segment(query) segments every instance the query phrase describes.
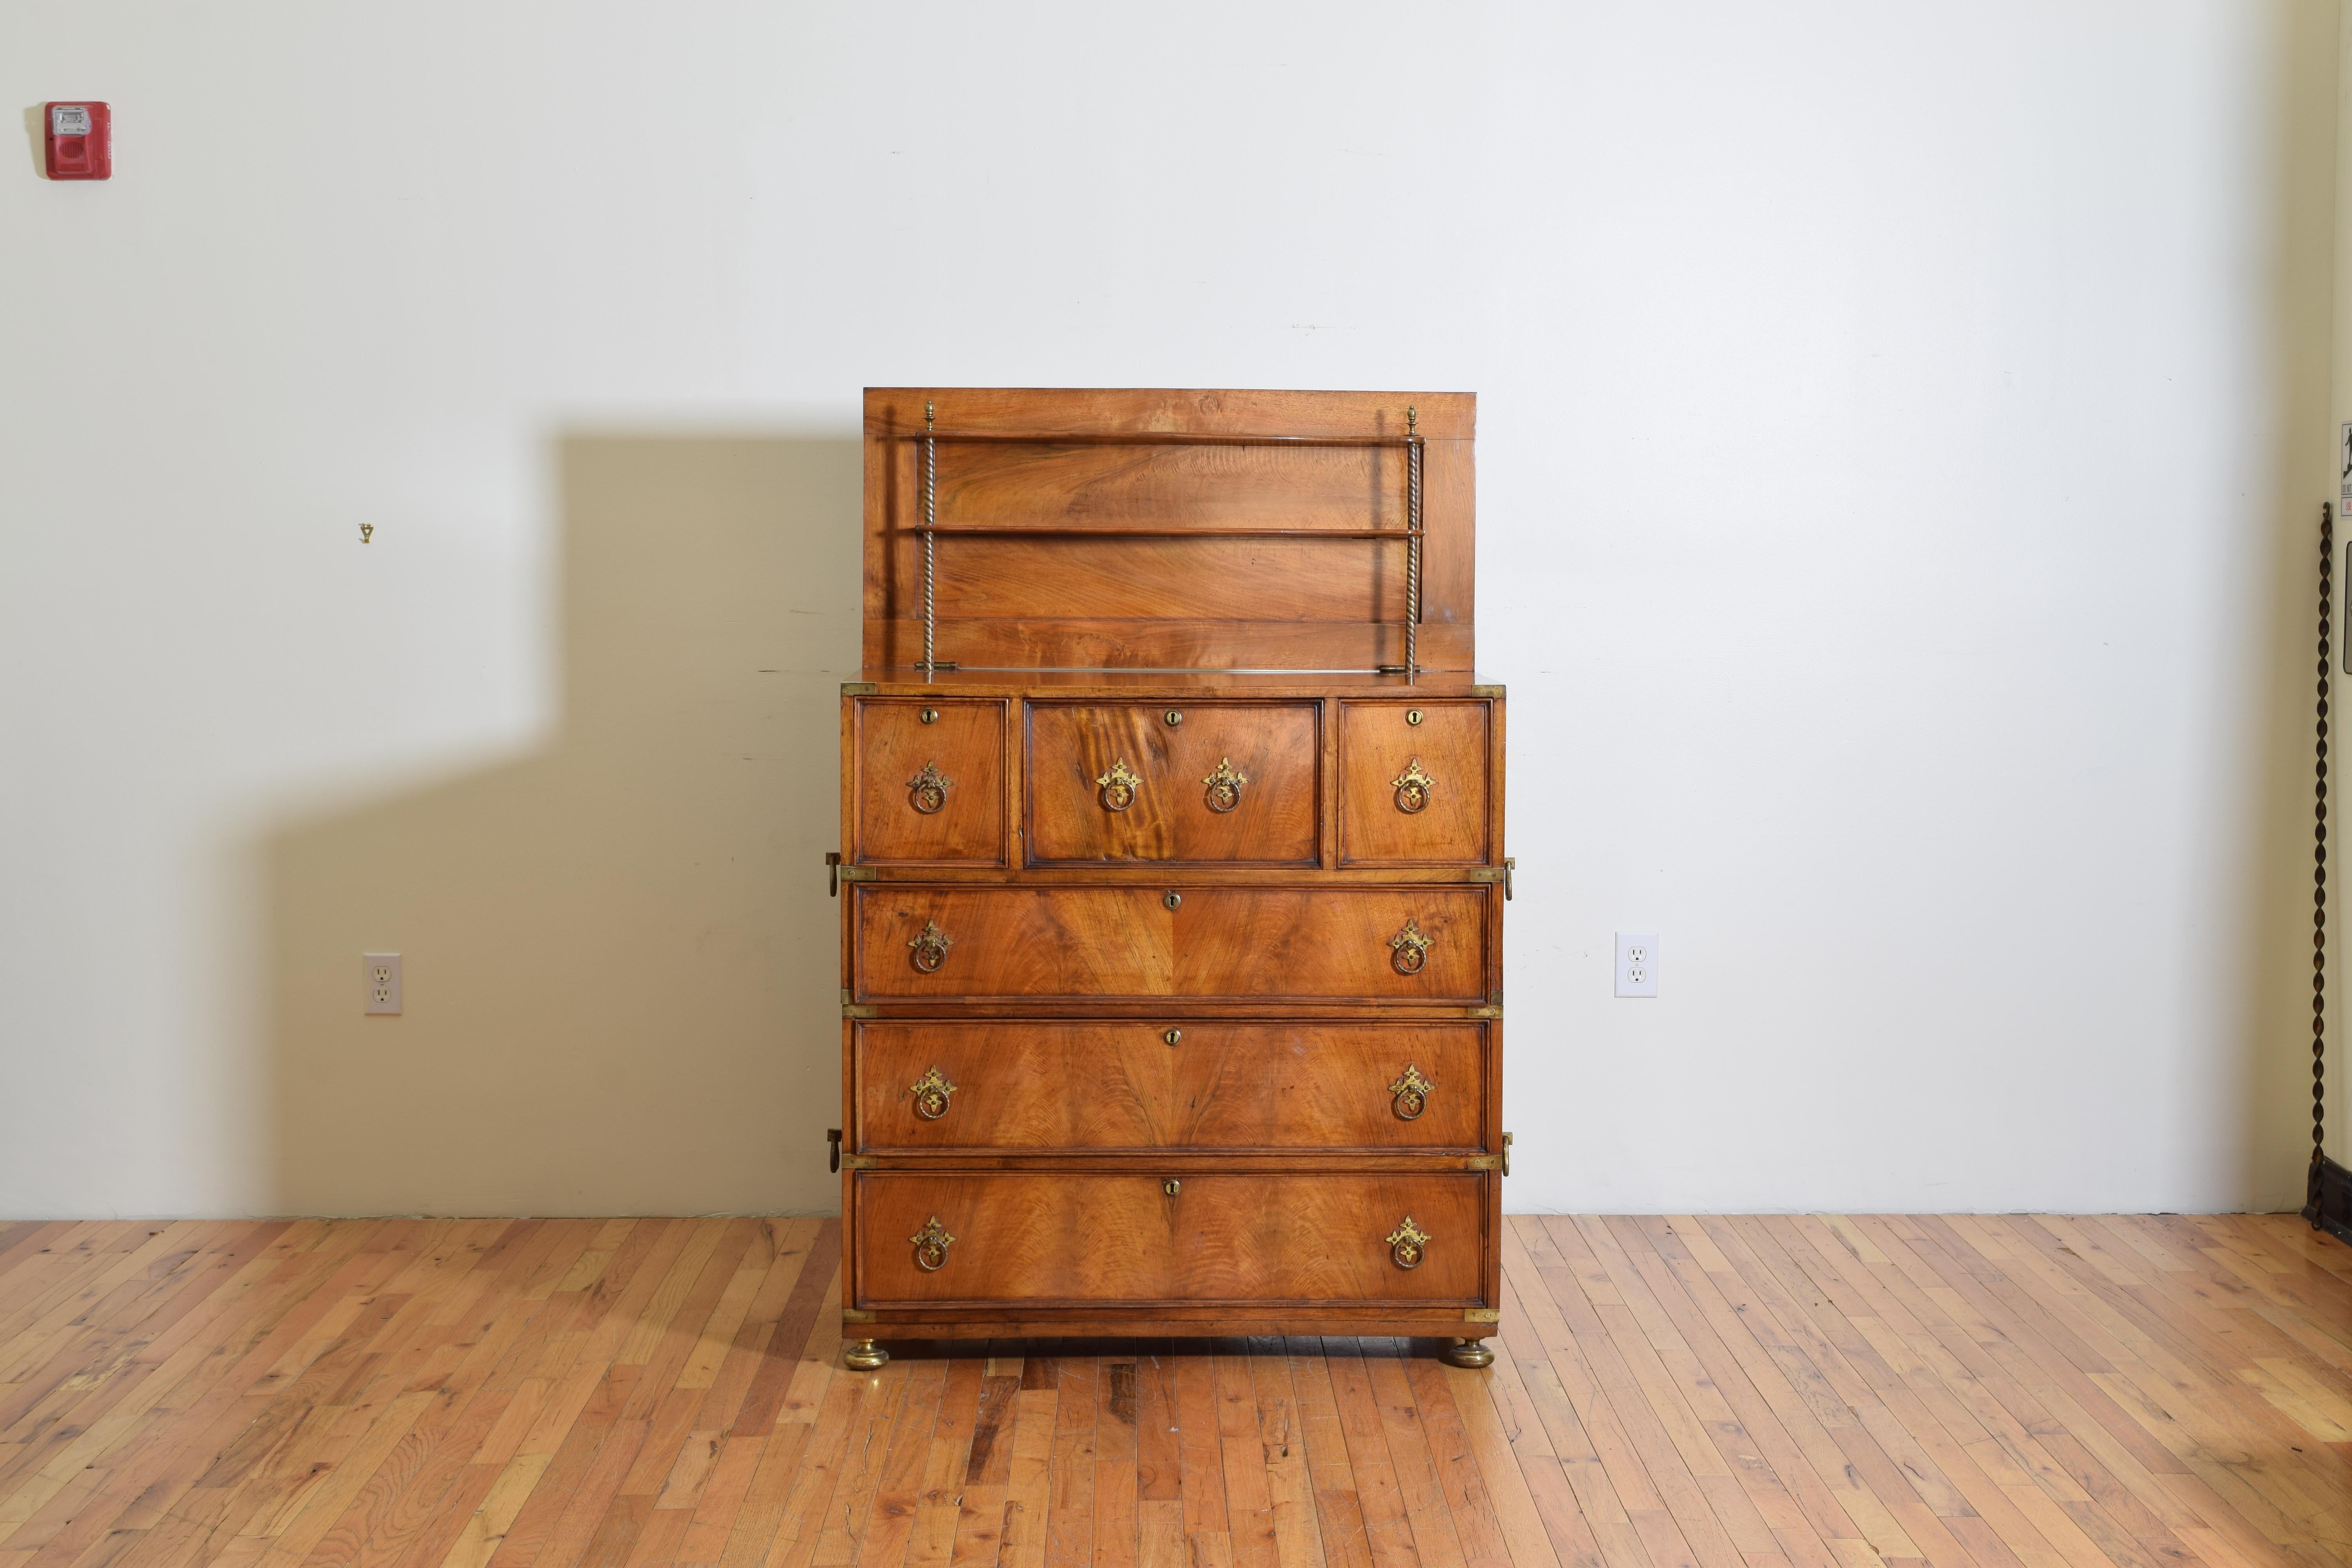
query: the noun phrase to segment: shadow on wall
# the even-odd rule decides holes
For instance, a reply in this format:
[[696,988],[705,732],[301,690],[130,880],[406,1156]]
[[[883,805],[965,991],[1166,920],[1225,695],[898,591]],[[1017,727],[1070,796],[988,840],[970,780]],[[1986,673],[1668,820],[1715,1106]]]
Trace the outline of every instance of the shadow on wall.
[[[858,660],[860,456],[855,439],[571,437],[561,443],[563,720],[551,747],[525,760],[284,832],[268,841],[278,1209],[301,1214],[564,1215],[830,1212],[839,1205],[824,1133],[838,1118],[837,936],[822,858],[837,844],[838,683]],[[360,953],[404,953],[404,1016],[362,1016]]]

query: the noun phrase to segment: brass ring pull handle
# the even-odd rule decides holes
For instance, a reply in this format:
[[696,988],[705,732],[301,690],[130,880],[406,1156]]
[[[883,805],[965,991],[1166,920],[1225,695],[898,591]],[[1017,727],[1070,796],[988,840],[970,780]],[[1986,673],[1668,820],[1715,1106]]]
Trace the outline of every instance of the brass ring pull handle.
[[945,1078],[935,1063],[909,1089],[916,1114],[925,1120],[936,1121],[944,1116],[950,1108],[950,1099],[958,1087]]
[[1125,812],[1135,801],[1141,778],[1129,770],[1122,758],[1115,761],[1108,772],[1096,779],[1100,791],[1100,801],[1105,809],[1114,812]]
[[1410,917],[1401,931],[1390,940],[1392,966],[1399,974],[1411,975],[1419,973],[1424,966],[1432,940],[1420,931],[1415,921]]
[[1423,768],[1418,756],[1413,756],[1402,774],[1392,781],[1397,810],[1408,814],[1416,814],[1425,809],[1429,804],[1435,781]]
[[1419,1072],[1416,1065],[1409,1064],[1401,1078],[1387,1088],[1393,1097],[1392,1110],[1399,1120],[1411,1121],[1419,1118],[1426,1109],[1428,1096],[1436,1086]]
[[1392,1260],[1399,1268],[1411,1269],[1419,1267],[1425,1258],[1427,1245],[1432,1238],[1419,1227],[1413,1217],[1408,1215],[1384,1240],[1390,1247]]
[[1213,812],[1230,813],[1240,804],[1242,787],[1248,782],[1247,778],[1234,768],[1229,757],[1223,757],[1214,771],[1202,781],[1207,786],[1206,804]]
[[938,971],[943,963],[948,951],[954,940],[942,931],[935,921],[929,921],[923,931],[908,941],[908,945],[912,952],[912,963],[918,971],[928,973]]
[[923,767],[908,784],[912,807],[921,814],[936,814],[946,805],[946,793],[953,782],[940,773],[935,761],[927,761]]
[[915,1248],[915,1261],[919,1267],[926,1271],[936,1271],[942,1268],[947,1258],[947,1249],[957,1239],[942,1226],[937,1215],[928,1217],[924,1226],[908,1238]]

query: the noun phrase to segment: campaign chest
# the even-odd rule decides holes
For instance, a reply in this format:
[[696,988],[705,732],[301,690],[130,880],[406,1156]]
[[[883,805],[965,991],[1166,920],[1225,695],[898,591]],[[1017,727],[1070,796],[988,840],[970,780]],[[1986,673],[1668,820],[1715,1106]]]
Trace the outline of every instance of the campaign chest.
[[887,1342],[1045,1335],[1374,1334],[1431,1337],[1461,1364],[1486,1364],[1499,1307],[1503,921],[1513,863],[1504,855],[1504,692],[1473,672],[1473,397],[1461,394],[870,389],[865,405],[865,642],[862,677],[842,690],[842,902],[844,1334],[852,1365],[880,1365]]

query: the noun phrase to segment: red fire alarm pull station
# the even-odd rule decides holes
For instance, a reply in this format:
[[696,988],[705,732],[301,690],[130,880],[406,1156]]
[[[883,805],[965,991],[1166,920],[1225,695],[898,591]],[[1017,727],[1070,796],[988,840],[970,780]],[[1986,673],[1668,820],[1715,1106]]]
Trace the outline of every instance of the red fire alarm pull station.
[[46,120],[46,163],[47,176],[53,180],[103,180],[111,177],[110,116],[108,104],[100,101],[52,101],[44,105]]

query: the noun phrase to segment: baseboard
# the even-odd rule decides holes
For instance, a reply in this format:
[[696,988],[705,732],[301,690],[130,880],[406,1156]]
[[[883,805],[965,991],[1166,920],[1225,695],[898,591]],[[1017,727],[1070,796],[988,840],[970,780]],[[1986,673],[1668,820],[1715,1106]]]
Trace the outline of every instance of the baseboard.
[[2352,1242],[2352,1172],[2330,1158],[2322,1157],[2309,1166],[2306,1204],[2302,1212],[2304,1217],[2315,1226],[2347,1242]]

